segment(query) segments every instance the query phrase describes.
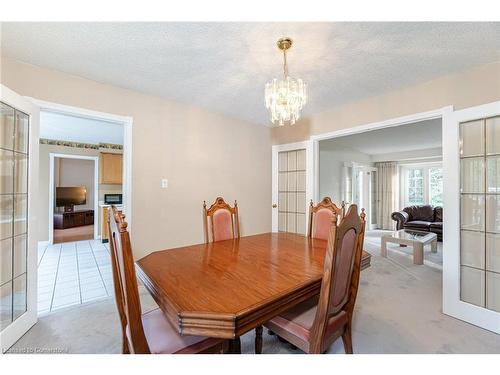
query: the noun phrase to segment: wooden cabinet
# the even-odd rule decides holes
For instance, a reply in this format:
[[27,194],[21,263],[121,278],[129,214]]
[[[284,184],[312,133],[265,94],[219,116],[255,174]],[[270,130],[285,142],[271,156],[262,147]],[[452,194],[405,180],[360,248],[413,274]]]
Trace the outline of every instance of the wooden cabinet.
[[101,207],[101,239],[103,243],[109,241],[108,229],[107,220],[109,209],[109,207]]
[[54,229],[64,229],[81,226],[94,224],[94,210],[83,210],[79,211],[60,213],[54,213]]
[[123,163],[123,159],[122,154],[112,153],[101,153],[100,158],[100,184],[122,184]]

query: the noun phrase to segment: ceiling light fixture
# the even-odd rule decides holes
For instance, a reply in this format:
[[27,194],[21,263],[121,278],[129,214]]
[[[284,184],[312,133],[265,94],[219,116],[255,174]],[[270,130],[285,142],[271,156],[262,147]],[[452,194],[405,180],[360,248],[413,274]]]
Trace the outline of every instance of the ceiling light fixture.
[[305,104],[307,99],[306,90],[306,84],[300,79],[296,79],[289,77],[288,73],[287,58],[287,50],[291,48],[293,41],[289,38],[280,38],[277,43],[278,48],[283,51],[283,57],[284,61],[283,68],[283,80],[274,79],[265,85],[265,104],[271,115],[271,122],[276,125],[282,126],[286,124],[293,124],[300,118],[300,112]]

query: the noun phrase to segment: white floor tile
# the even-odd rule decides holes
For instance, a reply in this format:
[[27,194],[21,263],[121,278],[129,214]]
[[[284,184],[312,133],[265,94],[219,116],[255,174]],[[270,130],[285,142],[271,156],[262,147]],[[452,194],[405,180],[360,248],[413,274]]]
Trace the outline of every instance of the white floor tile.
[[39,314],[48,313],[56,309],[113,295],[114,291],[109,249],[109,244],[103,244],[98,240],[91,240],[51,245],[40,245],[38,249],[38,306]]

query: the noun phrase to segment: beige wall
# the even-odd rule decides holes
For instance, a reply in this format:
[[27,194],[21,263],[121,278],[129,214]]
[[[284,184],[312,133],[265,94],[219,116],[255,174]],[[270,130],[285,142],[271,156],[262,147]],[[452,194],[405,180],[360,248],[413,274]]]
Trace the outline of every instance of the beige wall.
[[307,140],[311,135],[315,135],[403,116],[433,110],[452,104],[456,110],[500,100],[500,62],[477,67],[464,71],[447,75],[427,82],[398,90],[382,95],[346,104],[304,119],[291,126],[273,128],[272,132],[273,144],[279,144]]
[[[154,250],[203,242],[202,200],[212,201],[220,194],[230,201],[237,199],[240,211],[241,229],[243,235],[269,231],[271,227],[271,145],[269,128],[254,125],[195,107],[84,79],[59,72],[33,66],[8,59],[2,59],[0,82],[18,93],[44,100],[104,112],[133,117],[132,196],[133,200],[132,209],[133,220],[132,237],[135,258],[139,258]],[[161,189],[160,183],[161,178],[169,178],[169,189]]]

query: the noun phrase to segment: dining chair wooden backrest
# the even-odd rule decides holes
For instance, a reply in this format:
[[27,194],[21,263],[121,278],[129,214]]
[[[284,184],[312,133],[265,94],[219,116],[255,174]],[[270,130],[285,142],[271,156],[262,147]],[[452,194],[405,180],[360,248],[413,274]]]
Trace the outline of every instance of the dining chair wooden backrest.
[[214,203],[207,209],[206,202],[203,202],[204,223],[205,239],[206,243],[210,242],[209,232],[210,233],[212,242],[236,238],[240,237],[238,210],[237,202],[235,200],[233,208],[227,203],[226,203],[222,197],[217,197]]
[[350,329],[354,307],[358,290],[360,269],[365,230],[365,216],[364,208],[358,216],[357,205],[352,204],[341,222],[337,223],[337,215],[333,216],[332,224],[330,228],[324,265],[324,271],[318,304],[314,321],[311,331],[311,353],[322,353],[331,343],[324,340],[326,330],[330,319],[342,311],[346,312],[349,320],[347,329]]
[[136,275],[130,239],[124,214],[113,206],[109,211],[108,220],[109,237],[113,276],[116,303],[119,313],[122,327],[123,347],[123,353],[150,354],[150,349],[145,336],[141,317],[142,315]]
[[309,214],[308,237],[327,240],[333,216],[337,216],[337,222],[341,221],[345,213],[345,208],[343,204],[339,207],[328,197],[324,197],[322,201],[315,206],[312,200],[310,202]]

